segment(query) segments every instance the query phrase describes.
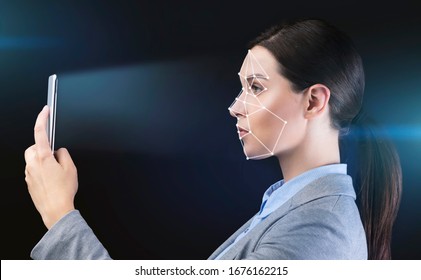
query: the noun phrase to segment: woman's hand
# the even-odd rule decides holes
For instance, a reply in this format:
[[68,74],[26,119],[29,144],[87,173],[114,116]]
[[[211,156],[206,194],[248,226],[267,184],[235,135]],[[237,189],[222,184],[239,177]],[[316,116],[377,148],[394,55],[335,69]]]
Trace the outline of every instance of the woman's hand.
[[46,129],[47,120],[49,112],[48,106],[45,106],[38,116],[34,127],[35,144],[30,147],[25,151],[24,155],[26,163],[25,174],[25,180],[28,186],[28,190],[37,210],[40,213],[45,226],[49,229],[61,218],[66,214],[74,209],[74,198],[78,188],[77,174],[77,170],[68,151],[64,148],[57,150],[54,156],[49,145]]

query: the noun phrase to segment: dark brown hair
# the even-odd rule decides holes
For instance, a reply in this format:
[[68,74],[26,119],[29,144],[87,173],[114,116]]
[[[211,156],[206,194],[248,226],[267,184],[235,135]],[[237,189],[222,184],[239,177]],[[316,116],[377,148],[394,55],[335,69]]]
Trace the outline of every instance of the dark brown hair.
[[317,19],[307,19],[285,22],[266,31],[250,44],[250,48],[257,45],[264,47],[272,53],[279,63],[279,72],[291,82],[294,90],[300,92],[314,84],[321,83],[330,88],[331,94],[329,102],[332,127],[341,131],[342,136],[352,128],[358,132],[359,170],[354,179],[358,196],[357,200],[368,243],[368,259],[391,259],[391,245],[392,228],[398,211],[401,194],[402,182],[401,168],[398,155],[393,145],[382,137],[377,137],[372,125],[363,121],[361,111],[365,80],[362,60],[349,37],[335,27],[325,21]]

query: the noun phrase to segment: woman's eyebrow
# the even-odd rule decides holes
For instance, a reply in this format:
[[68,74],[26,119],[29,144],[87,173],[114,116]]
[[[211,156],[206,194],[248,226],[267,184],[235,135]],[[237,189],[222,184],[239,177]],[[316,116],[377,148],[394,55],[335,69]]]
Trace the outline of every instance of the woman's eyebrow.
[[266,80],[270,79],[269,78],[267,75],[259,74],[261,73],[257,73],[252,75],[247,76],[246,80],[247,79],[248,80],[254,78],[258,78]]

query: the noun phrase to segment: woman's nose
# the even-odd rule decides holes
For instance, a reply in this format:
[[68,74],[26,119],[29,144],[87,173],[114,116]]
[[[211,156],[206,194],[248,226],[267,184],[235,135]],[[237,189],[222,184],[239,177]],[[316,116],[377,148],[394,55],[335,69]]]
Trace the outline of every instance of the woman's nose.
[[235,99],[231,106],[229,107],[229,111],[231,116],[237,118],[241,116],[245,116],[246,115],[244,101],[244,97],[245,93],[243,92],[241,92]]

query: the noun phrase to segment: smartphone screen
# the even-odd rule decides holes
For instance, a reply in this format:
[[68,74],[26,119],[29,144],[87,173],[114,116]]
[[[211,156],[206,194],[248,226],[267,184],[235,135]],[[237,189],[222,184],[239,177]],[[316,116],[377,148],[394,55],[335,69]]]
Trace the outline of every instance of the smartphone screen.
[[47,104],[49,107],[49,116],[47,126],[47,133],[51,149],[54,154],[55,129],[56,123],[56,114],[57,98],[57,94],[58,80],[57,75],[53,74],[53,75],[49,76],[48,83],[48,97]]

